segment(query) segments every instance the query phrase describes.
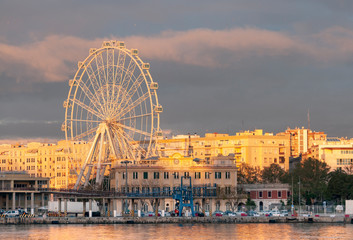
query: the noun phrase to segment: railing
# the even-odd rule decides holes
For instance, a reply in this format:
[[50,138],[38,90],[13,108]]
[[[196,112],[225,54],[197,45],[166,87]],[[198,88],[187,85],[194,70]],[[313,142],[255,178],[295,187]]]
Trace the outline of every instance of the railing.
[[[34,187],[14,188],[8,188],[0,188],[0,191],[36,191],[50,193],[57,193],[79,195],[84,196],[86,195],[102,197],[127,197],[131,198],[136,197],[136,198],[149,197],[163,198],[164,197],[172,197],[176,192],[181,191],[181,187],[177,187],[173,189],[165,190],[160,190],[148,192],[139,192],[141,191],[133,192],[120,192],[113,190],[109,190],[104,191],[100,190],[85,190],[63,189]],[[207,185],[196,186],[192,187],[194,197],[217,197],[217,184],[211,185],[209,184]]]

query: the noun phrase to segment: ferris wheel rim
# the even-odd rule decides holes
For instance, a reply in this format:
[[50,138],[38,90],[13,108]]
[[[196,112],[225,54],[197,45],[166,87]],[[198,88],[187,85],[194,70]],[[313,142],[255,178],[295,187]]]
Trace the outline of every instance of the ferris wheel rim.
[[[107,120],[106,115],[94,109],[99,109],[98,105],[102,105],[103,103],[99,101],[91,101],[94,100],[98,100],[99,97],[92,95],[97,92],[90,93],[88,92],[89,88],[84,90],[85,86],[80,86],[88,82],[92,87],[91,76],[88,69],[95,60],[97,65],[97,56],[103,56],[103,54],[108,54],[109,50],[117,51],[119,58],[122,51],[125,56],[123,57],[129,57],[130,65],[133,61],[134,68],[138,68],[140,75],[136,78],[131,72],[129,83],[141,77],[140,84],[144,83],[147,91],[142,96],[142,98],[129,108],[126,106],[130,104],[130,99],[133,97],[137,90],[141,91],[137,85],[136,90],[131,94],[125,93],[128,98],[126,101],[120,101],[120,105],[124,103],[122,111],[111,117],[116,120],[116,125],[120,127],[139,134],[144,135],[149,137],[150,146],[154,138],[154,133],[159,131],[159,113],[154,111],[155,106],[159,106],[157,93],[155,89],[150,89],[150,84],[154,82],[151,76],[149,69],[143,69],[142,66],[144,63],[139,56],[133,56],[132,51],[125,48],[111,47],[101,47],[94,52],[90,53],[78,68],[73,81],[77,81],[78,86],[72,85],[70,87],[67,102],[72,104],[71,109],[66,106],[65,115],[65,135],[66,139],[76,141],[83,138],[74,133],[75,126],[74,122],[101,123]],[[136,120],[141,119],[141,126],[148,116],[150,132],[147,132],[139,129],[136,127],[126,126],[118,121],[124,121],[139,122]],[[75,112],[74,108],[75,105],[81,107],[91,114],[92,114],[91,119],[82,119],[74,117]],[[93,105],[88,106],[82,101],[80,101],[81,95],[83,99],[89,98]],[[149,110],[148,112],[140,114],[130,113],[140,106],[142,112]],[[94,130],[82,131],[83,136],[89,136]],[[139,105],[145,101],[149,102],[149,109],[146,107],[144,108]],[[120,83],[125,81],[126,73],[121,73],[121,78]],[[110,104],[116,103],[113,100],[119,101],[119,98],[114,99],[111,97]],[[118,66],[119,62],[116,62],[116,73],[121,66]],[[86,73],[89,78],[84,82],[83,78]],[[128,71],[124,66],[125,64],[125,59],[122,71]],[[79,96],[77,95],[80,87],[81,91]],[[102,84],[102,82],[100,81],[95,84]],[[99,93],[103,95],[103,90]],[[93,75],[96,79],[97,82],[97,76]],[[98,65],[96,69],[100,69]],[[114,84],[113,89],[116,90]],[[100,79],[100,74],[97,75]],[[135,77],[133,80],[131,76]]]

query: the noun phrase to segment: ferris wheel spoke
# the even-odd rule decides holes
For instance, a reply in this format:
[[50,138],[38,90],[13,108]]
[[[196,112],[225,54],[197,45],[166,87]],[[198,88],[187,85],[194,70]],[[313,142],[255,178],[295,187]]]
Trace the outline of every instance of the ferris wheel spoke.
[[122,98],[126,100],[123,102],[122,100],[118,107],[118,109],[120,108],[123,103],[125,103],[124,104],[122,108],[125,108],[126,106],[129,102],[140,86],[145,79],[143,73],[141,73],[135,81],[129,90],[127,91],[126,92]]
[[[118,85],[122,87],[120,87],[117,93],[113,92],[115,101],[112,103],[115,105],[120,105],[120,102],[122,101],[119,101],[122,95],[123,97],[124,93],[122,90],[122,89],[126,89],[129,84],[134,72],[137,65],[136,64],[131,58],[127,68],[125,72],[125,74],[123,74],[124,72],[125,71],[121,70],[121,74]],[[118,66],[119,70],[120,69],[122,68]],[[125,80],[128,79],[128,81]]]
[[151,136],[151,133],[141,130],[131,127],[125,125],[117,122],[113,124],[119,127],[132,131],[136,133],[137,133],[147,136]]
[[132,144],[137,142],[133,139],[127,134],[123,132],[124,133],[119,133],[126,141],[127,142],[130,147],[131,145],[130,149],[135,150],[137,150],[141,152],[143,151],[143,148],[138,144]]
[[100,113],[91,108],[82,102],[77,99],[73,99],[72,101],[76,104],[89,112],[97,117],[101,119],[104,119],[104,116]]
[[[147,92],[141,96],[136,100],[128,106],[123,109],[122,108],[120,112],[119,110],[118,116],[115,117],[121,117],[128,113],[129,112],[134,109],[139,105],[145,101],[145,100],[149,98],[150,95],[149,92]],[[127,105],[126,103],[125,106]]]
[[82,82],[84,81],[79,81],[79,83],[78,85],[82,90],[90,101],[98,111],[102,109],[103,109],[103,107],[100,102],[96,97],[89,89],[85,83]]
[[98,126],[96,127],[95,127],[89,130],[74,137],[74,140],[80,140],[89,135],[95,133],[99,126]]
[[109,111],[112,107],[112,103],[114,95],[114,88],[115,82],[114,84],[115,78],[115,73],[114,68],[115,70],[114,63],[114,49],[108,49],[107,52],[107,63],[106,70],[107,88],[107,100],[109,104],[108,109],[109,107]]
[[134,116],[136,115],[130,117],[122,118],[118,119],[118,121],[123,121],[133,119],[142,118],[147,116],[151,116],[153,114],[151,113],[147,113],[145,114],[138,115]]
[[[87,65],[89,66],[85,65],[85,69],[89,80],[90,80],[91,85],[93,89],[97,93],[97,91],[102,88],[100,81],[99,82],[94,71],[91,64]],[[101,98],[98,96],[100,95],[103,101],[104,99],[104,95],[103,97],[102,91],[98,91],[101,93],[98,95],[98,93],[96,96],[97,101],[101,107],[102,110],[104,110],[104,106],[102,105],[102,101],[98,100]]]
[[104,111],[106,114],[107,110],[107,100],[105,95],[104,97],[104,93],[103,89],[106,83],[104,67],[103,59],[102,54],[100,54],[96,56],[95,60],[97,68],[98,74],[98,81],[102,84],[100,84],[101,86],[99,90],[101,92],[103,103],[104,101]]

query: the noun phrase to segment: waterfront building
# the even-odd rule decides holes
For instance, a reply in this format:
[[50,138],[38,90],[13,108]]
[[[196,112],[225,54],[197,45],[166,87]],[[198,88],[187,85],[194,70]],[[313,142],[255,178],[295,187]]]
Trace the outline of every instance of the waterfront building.
[[206,133],[204,138],[197,135],[187,135],[177,136],[170,139],[164,139],[159,141],[161,154],[165,157],[171,156],[175,153],[179,153],[183,156],[187,156],[206,160],[218,156],[234,156],[236,162],[238,166],[243,163],[249,164],[254,167],[258,167],[261,169],[269,166],[273,163],[277,164],[287,171],[289,168],[290,146],[290,134],[282,134],[264,133],[262,129],[257,129],[253,131],[247,131],[236,133],[236,135],[213,133]]
[[14,210],[19,208],[23,209],[29,213],[34,214],[40,207],[44,207],[48,205],[48,194],[44,191],[42,191],[42,188],[49,188],[49,178],[41,177],[33,177],[25,172],[0,172],[0,208],[8,210],[10,209]]
[[[190,157],[186,157],[178,153],[176,153],[169,157],[142,160],[134,163],[116,163],[112,168],[111,175],[110,188],[118,192],[128,192],[136,195],[135,199],[131,197],[128,204],[136,211],[141,210],[145,212],[151,211],[155,211],[155,204],[158,204],[158,209],[168,212],[175,209],[176,202],[172,195],[173,191],[181,185],[183,179],[184,185],[188,185],[190,180],[196,191],[204,189],[217,192],[217,197],[211,196],[199,195],[195,192],[193,201],[196,211],[208,211],[210,212],[231,210],[236,204],[238,200],[236,191],[237,187],[237,168],[233,157],[229,156],[225,156],[211,157],[207,160]],[[120,199],[117,204],[118,214],[122,213],[124,201]]]
[[283,205],[287,205],[287,201],[291,194],[290,191],[290,186],[287,184],[239,184],[239,188],[243,191],[247,193],[251,200],[255,202],[257,211],[268,211],[274,209],[275,207],[279,208]]

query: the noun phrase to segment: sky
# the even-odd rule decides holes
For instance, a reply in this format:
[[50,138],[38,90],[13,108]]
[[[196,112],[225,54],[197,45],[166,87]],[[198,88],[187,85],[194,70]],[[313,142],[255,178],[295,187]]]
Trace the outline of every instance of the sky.
[[166,133],[177,134],[214,132],[234,134],[243,130],[263,129],[267,132],[277,133],[289,128],[308,126],[307,117],[309,110],[311,130],[326,132],[330,137],[353,137],[353,10],[353,1],[349,0],[219,0],[171,1],[167,0],[95,1],[91,0],[61,1],[46,0],[38,1],[0,0],[0,142],[23,141],[52,141],[66,138],[60,127],[65,118],[63,103],[69,91],[68,80],[73,77],[77,69],[77,62],[86,59],[90,48],[99,48],[104,40],[123,40],[128,48],[137,48],[143,61],[151,63],[152,79],[159,83],[158,97],[164,111],[161,115],[161,127]]

